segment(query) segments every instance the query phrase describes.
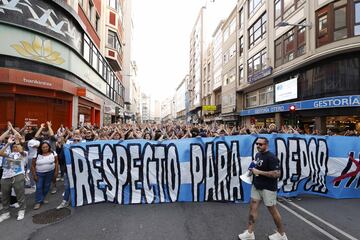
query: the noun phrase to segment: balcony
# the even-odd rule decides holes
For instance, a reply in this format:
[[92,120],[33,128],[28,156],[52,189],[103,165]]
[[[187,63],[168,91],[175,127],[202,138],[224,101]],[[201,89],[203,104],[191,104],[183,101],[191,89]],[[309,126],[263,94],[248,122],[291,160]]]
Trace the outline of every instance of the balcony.
[[121,52],[121,55],[117,50],[113,48],[108,45],[105,48],[106,52],[105,56],[107,59],[109,63],[114,71],[121,71],[122,69],[123,60],[123,56]]

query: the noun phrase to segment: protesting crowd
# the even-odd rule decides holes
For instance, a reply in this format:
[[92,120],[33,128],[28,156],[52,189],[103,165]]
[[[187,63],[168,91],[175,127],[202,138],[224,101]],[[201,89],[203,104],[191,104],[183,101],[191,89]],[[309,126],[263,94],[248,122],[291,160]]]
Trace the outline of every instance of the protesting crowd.
[[[119,123],[101,127],[87,123],[77,128],[68,128],[61,125],[58,129],[54,131],[51,122],[42,123],[39,128],[35,127],[30,122],[26,122],[24,128],[15,127],[9,122],[6,130],[0,136],[0,165],[2,214],[0,216],[0,222],[10,218],[9,207],[14,206],[19,209],[17,219],[21,221],[24,217],[26,205],[25,196],[25,188],[31,188],[35,190],[35,203],[32,209],[36,210],[48,202],[47,197],[49,192],[53,194],[57,192],[56,185],[56,181],[64,181],[65,191],[63,195],[63,201],[59,200],[60,204],[57,209],[63,208],[69,206],[69,181],[66,172],[66,166],[63,151],[63,145],[68,144],[100,140],[118,140],[137,139],[154,140],[159,141],[171,139],[170,140],[198,137],[215,137],[233,135],[258,134],[286,133],[291,134],[311,134],[318,135],[319,131],[307,132],[296,127],[288,126],[283,126],[279,128],[274,124],[271,124],[267,127],[257,127],[253,125],[249,127],[228,126],[223,124],[199,124],[195,125],[175,123],[159,124],[152,124],[148,123],[142,124],[121,124]],[[355,131],[348,131],[343,134],[353,136],[359,134]],[[330,136],[335,134],[328,133]]]

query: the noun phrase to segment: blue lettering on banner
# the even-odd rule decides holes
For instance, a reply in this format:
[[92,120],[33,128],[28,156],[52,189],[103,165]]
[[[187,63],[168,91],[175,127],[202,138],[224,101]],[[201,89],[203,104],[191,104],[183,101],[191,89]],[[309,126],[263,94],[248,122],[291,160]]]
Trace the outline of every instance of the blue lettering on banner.
[[360,106],[360,95],[352,95],[350,96],[341,96],[324,98],[311,100],[301,101],[282,104],[266,106],[264,107],[249,109],[240,111],[240,116],[245,116],[261,114],[289,111],[289,107],[294,104],[297,110],[319,109],[326,108],[349,107],[356,107]]
[[280,159],[281,174],[278,185],[279,195],[284,196],[295,196],[299,194],[313,194],[335,198],[360,198],[360,142],[357,137],[347,137],[335,136],[329,137],[305,135],[272,134],[268,135],[245,135],[210,138],[197,138],[180,140],[150,141],[143,140],[111,141],[98,141],[68,145],[64,146],[67,168],[69,177],[72,206],[79,206],[102,202],[110,202],[118,204],[189,202],[220,201],[249,202],[251,185],[242,182],[240,177],[247,169],[256,153],[255,142],[259,136],[266,136],[270,143],[270,150]]

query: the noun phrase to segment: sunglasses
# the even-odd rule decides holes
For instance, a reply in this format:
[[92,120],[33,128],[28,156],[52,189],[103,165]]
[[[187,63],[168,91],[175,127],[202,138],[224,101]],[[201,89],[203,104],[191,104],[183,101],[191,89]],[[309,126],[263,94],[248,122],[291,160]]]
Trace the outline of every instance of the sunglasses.
[[256,142],[256,145],[261,146],[266,145],[264,143],[260,143]]

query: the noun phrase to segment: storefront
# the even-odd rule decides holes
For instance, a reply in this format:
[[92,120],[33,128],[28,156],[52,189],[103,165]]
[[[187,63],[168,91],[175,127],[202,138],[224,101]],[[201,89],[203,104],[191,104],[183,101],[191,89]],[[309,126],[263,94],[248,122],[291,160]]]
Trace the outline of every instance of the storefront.
[[[324,98],[302,101],[292,102],[244,110],[240,112],[240,116],[247,118],[250,123],[259,122],[263,119],[270,122],[273,119],[278,126],[285,124],[297,125],[305,130],[315,128],[324,132],[325,130],[330,129],[340,133],[345,129],[354,130],[360,126],[360,95],[348,95],[346,96],[339,96]],[[293,111],[290,111],[291,107],[295,107]]]

